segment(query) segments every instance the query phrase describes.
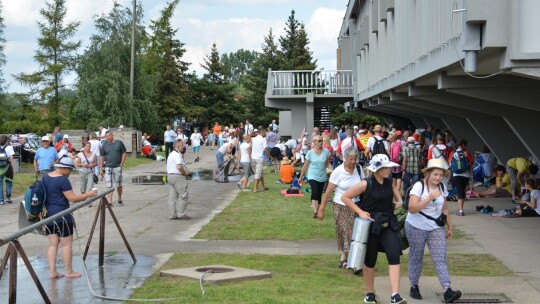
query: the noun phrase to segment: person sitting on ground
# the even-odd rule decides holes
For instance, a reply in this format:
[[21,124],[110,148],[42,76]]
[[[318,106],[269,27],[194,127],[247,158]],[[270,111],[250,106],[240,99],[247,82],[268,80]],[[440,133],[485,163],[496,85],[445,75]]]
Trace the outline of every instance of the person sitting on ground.
[[536,189],[537,185],[536,180],[532,178],[526,180],[525,186],[530,192],[530,201],[521,200],[519,206],[516,207],[515,215],[518,217],[540,217],[540,207],[538,203],[540,199],[540,190]]
[[511,183],[510,178],[506,171],[505,167],[499,164],[495,169],[495,176],[496,184],[491,186],[491,187],[484,191],[478,193],[479,197],[511,197]]
[[515,203],[519,201],[516,197],[516,191],[525,189],[520,189],[517,187],[524,187],[525,181],[530,175],[535,176],[538,171],[538,166],[534,165],[528,158],[518,157],[507,160],[506,169],[511,181],[511,188],[512,202]]
[[292,182],[295,172],[293,167],[291,164],[291,162],[288,157],[284,157],[282,161],[281,162],[281,166],[279,171],[280,173],[280,179],[276,181],[276,184],[289,184]]
[[156,159],[156,149],[152,147],[148,141],[146,139],[143,144],[142,151],[142,155],[147,158]]

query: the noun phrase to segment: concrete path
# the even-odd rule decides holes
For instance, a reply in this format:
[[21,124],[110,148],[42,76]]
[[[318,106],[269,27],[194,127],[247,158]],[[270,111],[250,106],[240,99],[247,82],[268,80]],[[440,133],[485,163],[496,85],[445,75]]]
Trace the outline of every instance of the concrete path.
[[[255,253],[296,255],[311,254],[338,254],[335,241],[212,241],[191,239],[198,231],[233,200],[239,191],[235,183],[220,184],[211,180],[189,181],[190,194],[188,212],[194,219],[187,221],[169,220],[167,209],[168,186],[160,184],[159,177],[165,174],[165,162],[155,162],[125,170],[123,207],[115,205],[113,209],[134,252],[144,260],[150,258],[153,262],[143,263],[141,273],[152,273],[148,269],[155,270],[175,252]],[[456,227],[471,236],[472,240],[449,240],[449,253],[481,253],[492,254],[513,272],[504,277],[453,277],[453,286],[467,293],[502,293],[515,303],[536,303],[540,295],[540,243],[537,233],[540,222],[538,218],[507,219],[494,217],[474,211],[475,205],[490,204],[497,210],[512,207],[508,199],[475,199],[465,202],[466,217],[453,217]],[[78,224],[79,240],[75,242],[74,253],[80,255],[86,243],[96,208],[83,208],[75,214]],[[122,254],[127,252],[111,220],[108,216],[105,249],[112,259],[116,255],[129,264],[130,258]],[[17,219],[18,205],[0,205],[0,235],[5,236],[18,230]],[[194,163],[191,151],[186,154],[189,170],[206,172],[215,168],[215,151],[203,146],[201,153],[201,162]],[[96,303],[88,292],[83,279],[68,284],[69,280],[61,279],[53,290],[65,290],[68,286],[74,291],[70,292],[81,300],[70,303]],[[31,235],[20,240],[27,253],[38,261],[46,257],[46,240],[40,236]],[[421,303],[440,303],[440,287],[436,277],[422,277],[421,288],[424,299]],[[387,277],[377,277],[376,284],[380,299],[386,303],[390,291]],[[97,250],[97,235],[95,235],[90,250],[92,257],[88,263],[90,273],[99,273],[94,257]],[[140,266],[135,263],[127,273],[126,278],[118,278],[124,283],[119,285],[129,290],[140,285],[143,280],[129,284],[130,271]],[[6,283],[5,275],[0,282],[0,302],[7,302]],[[47,265],[40,264],[38,275],[42,281],[47,282]],[[405,276],[402,280],[401,295],[408,298],[409,284]],[[141,180],[152,178],[157,184],[138,184]],[[75,189],[79,189],[76,175],[71,179]],[[39,300],[25,298],[25,303],[39,303]],[[456,211],[455,203],[450,202],[450,209]],[[98,189],[104,190],[104,183],[99,182]],[[125,290],[115,294],[126,297]],[[96,290],[107,290],[105,285]],[[104,281],[96,279],[97,285]],[[109,289],[109,295],[115,293]],[[408,303],[416,303],[410,299]],[[3,255],[4,247],[0,251]]]

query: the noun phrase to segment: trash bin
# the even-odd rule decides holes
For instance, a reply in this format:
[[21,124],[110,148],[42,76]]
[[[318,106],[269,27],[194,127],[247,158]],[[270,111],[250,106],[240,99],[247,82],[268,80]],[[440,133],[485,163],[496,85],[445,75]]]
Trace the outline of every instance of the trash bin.
[[14,163],[14,168],[13,168],[16,173],[20,173],[21,167],[21,157],[19,153],[13,155]]

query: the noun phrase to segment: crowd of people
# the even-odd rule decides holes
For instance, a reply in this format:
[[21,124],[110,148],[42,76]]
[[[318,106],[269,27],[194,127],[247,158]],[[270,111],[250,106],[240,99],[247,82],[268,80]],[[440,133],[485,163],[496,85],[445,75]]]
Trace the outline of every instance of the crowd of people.
[[[279,139],[279,126],[274,119],[267,127],[256,127],[248,120],[235,126],[231,124],[223,127],[216,121],[211,128],[194,128],[187,136],[181,128],[174,129],[167,125],[163,134],[163,147],[155,145],[147,135],[143,134],[143,155],[157,159],[159,150],[164,150],[169,190],[168,210],[170,220],[190,220],[187,210],[189,194],[187,181],[192,177],[186,161],[186,152],[190,147],[193,152],[193,162],[200,161],[199,153],[202,146],[208,146],[215,154],[217,170],[222,170],[228,161],[235,162],[237,170],[242,168],[243,174],[237,186],[244,192],[261,192],[269,189],[264,173],[265,166],[271,167],[273,173],[278,173],[275,182],[281,184],[309,183],[312,218],[324,221],[326,207],[332,202],[338,246],[341,255],[338,262],[339,267],[346,269],[355,218],[359,217],[373,222],[368,241],[363,273],[366,288],[365,303],[377,303],[374,285],[374,277],[378,251],[384,251],[388,260],[390,285],[392,290],[391,303],[406,303],[399,293],[400,281],[401,237],[399,224],[393,211],[401,207],[405,199],[408,203],[408,214],[403,225],[410,247],[408,265],[411,298],[421,299],[420,282],[424,252],[427,245],[443,291],[445,302],[453,302],[461,297],[461,291],[452,289],[446,257],[446,241],[454,235],[448,201],[457,201],[455,216],[465,216],[464,204],[476,181],[476,187],[486,187],[476,195],[483,197],[509,197],[515,205],[513,217],[540,216],[540,195],[535,178],[539,168],[527,157],[517,157],[500,164],[485,145],[480,153],[470,153],[466,139],[457,140],[450,130],[437,130],[430,126],[424,129],[414,129],[376,125],[366,125],[334,127],[322,131],[316,128],[293,139]],[[126,158],[126,148],[120,140],[116,140],[110,130],[100,125],[99,131],[83,140],[83,147],[73,147],[69,135],[56,128],[52,134],[43,136],[33,162],[37,178],[45,182],[49,196],[49,217],[68,208],[70,203],[95,195],[94,185],[101,176],[108,188],[116,188],[118,205],[122,206],[122,171]],[[70,256],[73,226],[72,219],[65,217],[48,228],[50,278],[62,277],[51,263],[61,242],[68,276],[78,276],[72,269]],[[0,136],[0,204],[11,203],[12,182],[15,174],[13,159],[14,150],[7,136]],[[75,168],[79,169],[80,195],[74,194],[67,178]],[[109,203],[113,204],[113,192],[106,197]],[[2,192],[5,180],[6,195]]]

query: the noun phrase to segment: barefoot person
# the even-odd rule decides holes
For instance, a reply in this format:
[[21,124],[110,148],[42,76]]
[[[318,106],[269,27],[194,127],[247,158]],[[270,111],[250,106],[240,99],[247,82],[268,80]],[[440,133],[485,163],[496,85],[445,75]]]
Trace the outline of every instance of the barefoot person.
[[[55,166],[56,170],[44,176],[43,180],[45,185],[46,197],[45,207],[47,211],[46,218],[50,217],[69,208],[69,202],[79,202],[96,195],[97,191],[89,191],[83,194],[74,194],[71,184],[68,178],[75,165],[72,159],[68,157],[63,157]],[[64,275],[57,272],[56,265],[57,252],[60,242],[62,245],[62,258],[66,272],[65,276],[69,278],[79,277],[81,274],[73,271],[72,264],[72,251],[73,231],[74,227],[72,215],[67,215],[52,222],[45,226],[48,240],[47,258],[50,272],[48,277],[52,279],[63,277]]]

